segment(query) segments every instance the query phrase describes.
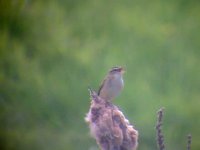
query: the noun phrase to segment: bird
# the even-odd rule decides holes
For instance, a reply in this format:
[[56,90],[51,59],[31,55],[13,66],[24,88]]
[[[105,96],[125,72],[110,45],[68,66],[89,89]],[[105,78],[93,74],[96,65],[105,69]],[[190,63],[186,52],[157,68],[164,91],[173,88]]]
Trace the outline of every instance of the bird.
[[119,95],[122,90],[124,86],[123,75],[125,71],[123,67],[119,66],[115,67],[112,67],[106,76],[101,85],[98,91],[98,96],[105,100],[105,101],[109,102],[111,101]]

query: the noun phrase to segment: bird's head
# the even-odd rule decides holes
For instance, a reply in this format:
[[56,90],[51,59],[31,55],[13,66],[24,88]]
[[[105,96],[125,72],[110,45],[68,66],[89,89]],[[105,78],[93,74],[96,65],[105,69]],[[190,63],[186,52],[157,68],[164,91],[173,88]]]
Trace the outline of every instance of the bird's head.
[[111,68],[112,69],[108,72],[111,74],[116,74],[117,73],[124,74],[125,71],[123,67],[119,66],[115,67]]

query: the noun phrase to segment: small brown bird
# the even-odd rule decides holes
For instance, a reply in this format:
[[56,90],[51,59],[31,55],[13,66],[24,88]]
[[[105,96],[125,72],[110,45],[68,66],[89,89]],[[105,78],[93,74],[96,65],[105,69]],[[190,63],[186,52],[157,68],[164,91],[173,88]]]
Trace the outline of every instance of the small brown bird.
[[98,96],[107,101],[111,101],[112,100],[117,96],[119,95],[124,86],[123,77],[123,73],[125,72],[123,68],[121,67],[113,67],[109,72],[103,81],[100,87],[98,92]]

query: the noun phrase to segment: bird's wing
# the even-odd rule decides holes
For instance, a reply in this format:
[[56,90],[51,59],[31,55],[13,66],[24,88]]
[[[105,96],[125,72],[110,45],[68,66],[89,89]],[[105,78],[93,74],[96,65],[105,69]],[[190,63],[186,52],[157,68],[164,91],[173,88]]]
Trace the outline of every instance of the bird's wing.
[[99,96],[104,84],[105,84],[107,77],[105,78],[104,79],[101,84],[98,91],[98,96]]

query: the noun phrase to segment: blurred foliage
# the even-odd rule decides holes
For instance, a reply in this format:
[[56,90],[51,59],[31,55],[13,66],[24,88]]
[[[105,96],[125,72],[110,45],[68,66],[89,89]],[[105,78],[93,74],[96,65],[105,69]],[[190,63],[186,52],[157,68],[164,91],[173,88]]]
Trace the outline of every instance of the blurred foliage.
[[139,131],[140,135],[139,142],[139,150],[156,150],[155,134],[156,112],[161,106],[165,107],[164,130],[166,149],[186,149],[186,134],[191,133],[193,137],[192,144],[192,150],[200,149],[199,139],[200,113],[200,42],[200,4],[198,0],[185,1],[187,0],[151,1],[127,0],[123,1],[89,0],[84,1],[78,0],[39,1],[25,0],[0,0],[0,123],[0,149],[11,150],[36,150],[67,150],[93,150],[98,149],[94,140],[90,137],[88,128],[83,118],[88,110],[90,102],[87,89],[88,85],[96,89],[105,75],[108,69],[117,65],[125,66],[127,72],[124,77],[125,87],[121,95],[116,99],[115,104],[119,106]]

